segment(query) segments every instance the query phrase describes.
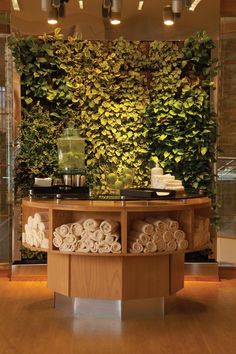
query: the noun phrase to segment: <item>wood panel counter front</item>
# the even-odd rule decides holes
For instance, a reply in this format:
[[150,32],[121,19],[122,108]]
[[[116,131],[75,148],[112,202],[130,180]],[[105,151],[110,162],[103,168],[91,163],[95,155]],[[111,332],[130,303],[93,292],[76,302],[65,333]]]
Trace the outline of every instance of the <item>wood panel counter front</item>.
[[[209,219],[211,203],[209,198],[201,198],[183,199],[172,201],[133,201],[126,202],[101,200],[97,201],[75,200],[67,200],[23,199],[23,228],[29,217],[38,213],[47,213],[49,246],[48,253],[48,286],[55,292],[67,296],[91,299],[129,300],[153,298],[167,296],[175,293],[183,287],[184,279],[184,251],[145,253],[129,253],[127,242],[132,224],[135,219],[144,219],[148,217],[167,217],[177,221],[186,235],[189,244],[188,251],[194,250],[194,243],[196,218],[200,217]],[[92,253],[62,252],[55,248],[52,241],[54,229],[64,224],[75,222],[82,218],[90,218],[111,219],[120,222],[120,240],[122,248],[120,253]],[[29,245],[23,244],[27,247],[33,249]],[[205,248],[205,244],[198,248]]]

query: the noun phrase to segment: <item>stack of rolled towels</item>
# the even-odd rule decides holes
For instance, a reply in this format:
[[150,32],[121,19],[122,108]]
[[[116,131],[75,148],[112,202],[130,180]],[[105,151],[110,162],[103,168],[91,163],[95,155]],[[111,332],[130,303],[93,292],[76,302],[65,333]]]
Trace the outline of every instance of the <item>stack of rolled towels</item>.
[[54,230],[53,235],[53,243],[54,249],[57,249],[62,252],[67,251],[71,252],[84,253],[121,253],[120,230],[120,223],[114,220],[109,219],[83,218],[74,223],[65,224],[58,227]]
[[165,252],[173,252],[177,250],[186,250],[188,247],[188,242],[185,235],[184,231],[180,230],[178,222],[167,217],[149,217],[141,221],[137,219],[132,222],[132,227],[128,235],[128,251],[131,253],[142,253]]
[[210,222],[209,218],[201,216],[195,215],[194,225],[193,242],[193,248],[198,248],[208,244],[210,241],[210,232],[209,230],[210,226]]
[[24,231],[22,234],[22,243],[31,247],[35,247],[44,249],[48,249],[49,247],[48,230],[48,213],[46,212],[38,212],[33,215],[28,217],[27,222],[24,226]]

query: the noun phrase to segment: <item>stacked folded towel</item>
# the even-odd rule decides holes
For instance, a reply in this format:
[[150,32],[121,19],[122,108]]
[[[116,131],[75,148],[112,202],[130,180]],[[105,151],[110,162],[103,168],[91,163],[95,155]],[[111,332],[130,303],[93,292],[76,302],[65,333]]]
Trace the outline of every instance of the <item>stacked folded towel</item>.
[[22,234],[22,243],[31,247],[35,247],[44,249],[48,249],[49,247],[48,232],[48,213],[46,212],[39,212],[34,214],[34,216],[29,216],[27,220],[27,222],[24,226],[24,231]]
[[128,235],[128,251],[131,253],[141,253],[166,252],[173,252],[177,250],[183,250],[187,249],[188,245],[184,231],[180,230],[178,221],[171,219],[167,217],[149,217],[144,220],[134,220],[132,223],[132,227]]
[[88,253],[120,253],[121,251],[120,234],[119,230],[120,226],[119,222],[109,219],[104,220],[100,219],[90,218],[85,219],[81,219],[74,223],[65,224],[58,227],[54,230],[53,235],[53,243],[54,249],[59,249],[59,251],[67,252]]
[[153,188],[166,189],[174,190],[179,191],[184,191],[184,188],[181,180],[178,180],[174,178],[176,177],[170,174],[165,174],[163,175],[158,175],[154,177],[152,186]]

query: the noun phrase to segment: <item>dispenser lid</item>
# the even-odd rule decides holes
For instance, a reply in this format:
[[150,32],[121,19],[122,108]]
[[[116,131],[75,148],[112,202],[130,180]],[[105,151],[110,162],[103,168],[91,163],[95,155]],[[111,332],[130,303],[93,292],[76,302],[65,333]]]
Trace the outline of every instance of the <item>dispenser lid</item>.
[[71,127],[69,127],[65,129],[64,128],[63,135],[65,137],[75,136],[79,137],[79,129]]

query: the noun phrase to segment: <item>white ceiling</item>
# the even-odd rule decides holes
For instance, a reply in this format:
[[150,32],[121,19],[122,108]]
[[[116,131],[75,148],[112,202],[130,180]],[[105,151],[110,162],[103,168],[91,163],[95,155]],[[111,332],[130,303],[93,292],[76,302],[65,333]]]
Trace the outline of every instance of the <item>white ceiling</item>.
[[77,0],[70,0],[66,5],[66,17],[59,20],[58,26],[51,26],[47,24],[47,13],[41,10],[41,0],[18,0],[22,10],[19,12],[12,9],[11,20],[13,30],[25,34],[31,34],[35,35],[39,34],[52,32],[55,27],[60,27],[66,35],[77,32],[81,34],[83,39],[96,39],[113,38],[121,36],[131,40],[152,40],[156,39],[163,40],[182,40],[197,31],[204,29],[214,38],[218,38],[220,19],[220,0],[202,0],[194,12],[184,10],[181,16],[173,27],[164,26],[162,22],[162,10],[165,5],[171,3],[171,0],[144,0],[143,11],[138,11],[138,0],[123,0],[122,15],[122,24],[117,27],[108,26],[104,26],[101,10],[102,4],[102,0],[84,0],[84,10],[80,10]]

